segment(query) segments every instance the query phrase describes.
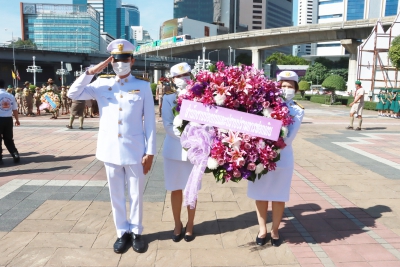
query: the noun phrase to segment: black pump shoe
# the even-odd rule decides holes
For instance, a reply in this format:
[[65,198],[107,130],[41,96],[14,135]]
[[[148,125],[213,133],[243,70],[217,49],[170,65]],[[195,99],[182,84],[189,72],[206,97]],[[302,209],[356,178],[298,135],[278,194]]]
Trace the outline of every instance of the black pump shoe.
[[114,252],[118,254],[124,253],[128,250],[131,243],[131,237],[129,233],[125,232],[119,239],[118,237],[116,241],[114,244],[113,249],[114,247]]
[[184,234],[185,232],[184,239],[186,242],[190,242],[194,240],[195,236],[194,238],[194,232],[192,229],[192,235],[187,235],[186,232],[187,224],[184,231]]
[[282,240],[280,236],[278,239],[275,239],[271,238],[271,245],[275,247],[279,247],[282,243]]
[[256,244],[260,246],[262,246],[266,244],[267,240],[267,235],[263,238],[258,237],[258,233],[256,239]]
[[181,241],[184,236],[184,232],[185,234],[183,226],[181,226],[181,230],[180,234],[176,235],[175,235],[173,231],[172,238],[173,242],[177,242]]

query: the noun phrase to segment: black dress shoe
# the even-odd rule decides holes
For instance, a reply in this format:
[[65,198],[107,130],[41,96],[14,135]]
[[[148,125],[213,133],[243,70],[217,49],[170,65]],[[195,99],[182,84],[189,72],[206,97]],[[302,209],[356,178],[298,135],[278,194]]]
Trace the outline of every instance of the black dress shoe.
[[114,252],[120,254],[126,252],[129,248],[131,242],[131,236],[129,233],[125,232],[119,239],[118,237],[116,241],[114,244]]
[[184,231],[184,234],[185,232],[184,239],[186,242],[190,242],[194,240],[195,236],[194,238],[194,232],[192,229],[192,235],[187,235],[186,232],[187,224]]
[[282,239],[279,237],[280,238],[276,239],[271,238],[271,245],[275,247],[279,247],[282,243]]
[[18,152],[15,152],[11,153],[11,154],[14,160],[14,163],[19,163],[20,161],[20,157]]
[[131,236],[132,243],[132,247],[134,251],[139,253],[143,253],[145,252],[147,248],[147,244],[143,239],[141,235],[136,234],[132,233]]
[[258,237],[258,233],[256,239],[256,244],[260,246],[262,246],[266,244],[267,240],[267,235],[263,238]]
[[178,242],[181,241],[184,236],[184,232],[185,234],[184,229],[182,225],[181,228],[182,226],[180,234],[176,235],[175,235],[173,231],[172,239],[174,242]]

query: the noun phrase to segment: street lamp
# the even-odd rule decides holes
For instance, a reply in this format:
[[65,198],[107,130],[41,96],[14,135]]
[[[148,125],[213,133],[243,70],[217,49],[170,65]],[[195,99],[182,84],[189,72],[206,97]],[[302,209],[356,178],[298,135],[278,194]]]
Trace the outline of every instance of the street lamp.
[[35,56],[33,56],[33,65],[31,66],[27,66],[29,67],[25,70],[28,72],[33,73],[33,83],[36,87],[36,73],[42,73],[42,70],[40,66],[36,66],[35,63]]
[[[13,50],[13,59],[14,73],[16,73],[15,59],[14,48],[13,32],[12,30],[12,37],[11,41]],[[9,29],[5,28],[5,32],[6,31]],[[16,83],[15,85],[14,83],[14,87],[16,87]],[[13,82],[15,83],[15,81]]]
[[208,53],[208,61],[210,58],[210,53],[214,52],[218,52],[218,62],[219,60],[219,51],[221,50],[214,50],[209,52]]
[[56,73],[57,75],[61,75],[61,86],[63,86],[63,80],[64,80],[63,76],[69,74],[68,70],[67,69],[63,69],[63,61],[61,61],[61,69],[57,69]]

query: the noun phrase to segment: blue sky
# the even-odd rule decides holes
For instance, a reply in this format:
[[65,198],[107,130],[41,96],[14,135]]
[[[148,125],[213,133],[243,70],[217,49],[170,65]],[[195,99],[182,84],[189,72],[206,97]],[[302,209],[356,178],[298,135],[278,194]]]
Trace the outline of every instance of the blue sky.
[[[123,3],[138,5],[141,15],[141,24],[145,29],[149,31],[153,39],[158,39],[160,25],[165,21],[173,17],[173,0],[123,0]],[[1,11],[0,22],[1,27],[0,30],[0,43],[4,43],[7,41],[11,40],[11,32],[13,32],[14,37],[21,37],[20,10],[20,1],[16,0],[0,0]],[[68,4],[72,4],[72,0],[21,0],[21,2],[30,3],[47,3]],[[293,21],[297,24],[297,0],[293,0],[294,8],[294,14]],[[6,27],[8,31],[5,31]]]

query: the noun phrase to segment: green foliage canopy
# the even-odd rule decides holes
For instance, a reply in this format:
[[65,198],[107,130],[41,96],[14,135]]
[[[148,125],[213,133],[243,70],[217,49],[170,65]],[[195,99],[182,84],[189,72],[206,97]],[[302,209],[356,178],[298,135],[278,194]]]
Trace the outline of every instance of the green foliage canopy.
[[9,48],[12,48],[14,44],[15,49],[16,48],[22,48],[33,49],[37,49],[37,47],[35,43],[34,43],[30,40],[22,40],[20,39],[8,45]]
[[392,40],[392,45],[389,49],[389,53],[388,54],[389,58],[395,68],[396,67],[398,70],[400,67],[400,36],[398,36]]
[[300,81],[298,85],[299,85],[299,90],[301,91],[305,91],[310,89],[310,83],[304,80]]
[[336,75],[330,75],[323,81],[322,86],[324,87],[331,91],[339,90],[340,91],[344,91],[346,88],[346,83],[342,76]]
[[303,76],[303,80],[307,81],[311,81],[314,84],[318,84],[326,78],[328,74],[328,69],[323,64],[316,62],[308,68],[304,77]]
[[287,55],[283,53],[277,52],[275,52],[265,60],[265,63],[270,64],[274,62],[277,65],[309,65],[309,62],[303,58],[291,55]]
[[248,56],[250,55],[243,53],[241,53],[236,57],[235,62],[236,66],[238,64],[243,64],[248,66],[252,65],[252,60],[251,56]]
[[156,95],[156,91],[157,85],[156,83],[151,83],[150,85],[152,92],[153,95]]

